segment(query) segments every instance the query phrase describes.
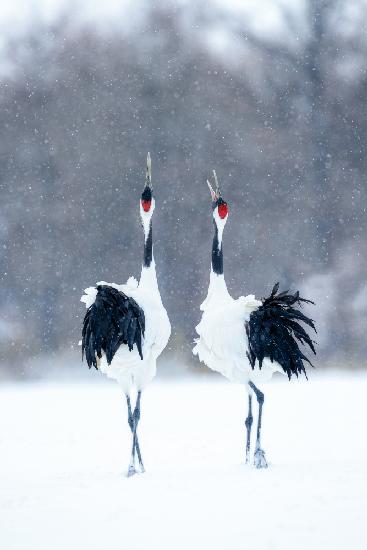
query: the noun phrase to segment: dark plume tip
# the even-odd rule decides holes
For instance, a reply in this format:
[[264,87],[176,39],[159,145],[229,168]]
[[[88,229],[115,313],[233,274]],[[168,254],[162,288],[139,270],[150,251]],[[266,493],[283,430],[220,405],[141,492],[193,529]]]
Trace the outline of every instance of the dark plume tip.
[[273,288],[269,297],[262,300],[262,304],[256,311],[252,312],[246,330],[249,348],[247,356],[253,369],[257,361],[259,370],[265,357],[269,358],[271,362],[275,361],[279,364],[290,379],[293,375],[298,378],[303,373],[307,380],[306,364],[315,367],[302,350],[302,347],[309,348],[316,356],[315,341],[311,339],[306,327],[316,330],[314,322],[301,311],[302,299],[297,292],[291,293],[287,291],[279,292],[278,282]]
[[271,295],[273,296],[278,292],[280,284],[278,281],[277,284],[276,282],[272,290]]

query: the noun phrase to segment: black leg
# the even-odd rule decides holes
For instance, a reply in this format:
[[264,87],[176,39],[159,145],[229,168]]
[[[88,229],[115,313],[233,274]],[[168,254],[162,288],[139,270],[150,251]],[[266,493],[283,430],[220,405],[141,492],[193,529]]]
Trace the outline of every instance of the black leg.
[[141,474],[145,472],[145,469],[143,464],[142,459],[138,438],[137,431],[138,424],[140,419],[140,409],[141,391],[139,391],[137,396],[137,400],[134,412],[132,412],[130,396],[126,395],[127,404],[128,412],[128,421],[129,425],[133,438],[133,444],[130,463],[127,475],[128,477],[137,473],[135,465],[135,452],[138,458],[140,470]]
[[257,427],[256,445],[255,449],[254,458],[254,464],[256,468],[267,468],[268,466],[263,449],[261,447],[261,431],[262,413],[262,409],[264,401],[264,394],[251,382],[249,382],[249,386],[254,392],[256,396],[259,406],[259,411]]
[[251,430],[253,421],[252,410],[252,397],[250,394],[248,397],[248,415],[245,421],[245,425],[247,430],[246,453],[246,464],[250,463],[249,462],[250,447],[251,437]]
[[145,473],[145,469],[142,460],[139,443],[138,441],[137,430],[138,425],[140,418],[140,409],[141,391],[139,391],[137,397],[136,405],[134,411],[133,418],[134,416],[134,424],[135,434],[136,450],[137,454],[141,473]]
[[128,411],[128,421],[131,432],[133,436],[132,447],[130,462],[127,473],[127,477],[129,477],[135,474],[136,473],[135,462],[136,435],[134,427],[134,420],[131,407],[131,402],[130,397],[127,393],[126,396]]
[[128,423],[131,431],[133,434],[134,424],[133,417],[132,413],[130,396],[127,393],[126,396],[128,411]]

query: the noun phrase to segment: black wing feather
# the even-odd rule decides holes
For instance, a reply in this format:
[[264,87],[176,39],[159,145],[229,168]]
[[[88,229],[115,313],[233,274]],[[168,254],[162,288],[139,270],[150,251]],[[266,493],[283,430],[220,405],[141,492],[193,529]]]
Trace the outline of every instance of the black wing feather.
[[144,312],[134,300],[115,288],[105,285],[99,285],[95,302],[88,309],[84,318],[82,333],[82,356],[86,358],[89,369],[93,366],[97,369],[97,358],[102,358],[102,351],[106,354],[107,363],[111,364],[113,357],[121,345],[126,344],[131,352],[135,343],[141,359],[143,359],[142,348],[142,338],[145,332],[145,317]]
[[293,294],[286,290],[278,294],[279,283],[275,284],[269,297],[262,300],[262,305],[255,311],[251,313],[249,322],[246,323],[246,332],[248,340],[248,347],[247,356],[253,370],[257,361],[261,370],[264,358],[269,358],[271,362],[276,361],[283,369],[290,379],[292,375],[306,374],[304,362],[312,364],[299,347],[299,343],[310,348],[315,355],[314,343],[300,322],[304,323],[316,331],[314,321],[301,312],[297,307],[301,307],[302,303],[308,303],[313,304],[313,302],[300,297],[298,291]]

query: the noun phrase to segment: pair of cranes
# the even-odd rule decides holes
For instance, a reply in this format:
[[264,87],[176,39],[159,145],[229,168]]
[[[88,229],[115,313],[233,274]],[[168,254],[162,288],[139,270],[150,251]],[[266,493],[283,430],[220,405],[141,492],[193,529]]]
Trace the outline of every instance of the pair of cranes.
[[[223,233],[228,217],[228,205],[222,196],[214,170],[215,189],[208,181],[212,202],[214,229],[210,278],[207,297],[201,305],[202,317],[196,329],[198,335],[192,352],[211,369],[220,373],[232,381],[244,384],[248,395],[248,414],[245,423],[247,433],[246,446],[246,464],[250,461],[251,430],[253,421],[252,408],[252,397],[256,396],[259,410],[253,463],[256,468],[267,468],[268,464],[261,446],[261,428],[264,394],[258,389],[257,384],[269,380],[276,371],[287,374],[289,379],[302,373],[306,374],[304,362],[311,363],[298,345],[308,346],[315,354],[314,343],[301,323],[315,330],[314,322],[300,310],[302,303],[314,303],[300,297],[298,293],[278,292],[279,284],[275,285],[269,297],[260,301],[253,295],[244,296],[234,299],[230,296],[224,279],[223,262]],[[144,249],[142,269],[139,283],[131,276],[125,284],[100,282],[94,287],[87,288],[81,300],[87,307],[82,334],[82,352],[86,359],[89,368],[94,367],[118,382],[126,397],[129,425],[132,435],[132,451],[127,476],[144,472],[137,430],[140,417],[141,393],[156,374],[156,361],[168,343],[171,330],[169,319],[160,296],[153,253],[152,217],[155,207],[151,175],[151,159],[148,152],[145,186],[140,201],[140,215],[144,232]],[[135,388],[137,392],[135,407],[132,407],[130,393]]]

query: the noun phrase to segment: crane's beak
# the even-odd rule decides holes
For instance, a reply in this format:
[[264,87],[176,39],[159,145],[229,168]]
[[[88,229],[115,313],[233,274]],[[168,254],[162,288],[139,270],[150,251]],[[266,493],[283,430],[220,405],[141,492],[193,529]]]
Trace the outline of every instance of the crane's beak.
[[218,198],[209,181],[210,180],[207,180],[207,184],[209,188],[211,194],[212,202],[216,202],[218,199]]
[[215,202],[221,197],[221,193],[219,187],[218,179],[215,170],[213,170],[213,174],[215,183],[215,188],[216,186],[215,192],[213,189],[208,179],[207,182],[211,195],[213,203],[214,202]]
[[151,168],[151,157],[149,152],[148,151],[147,157],[146,174],[145,187],[147,187],[151,189],[152,191],[152,187]]

